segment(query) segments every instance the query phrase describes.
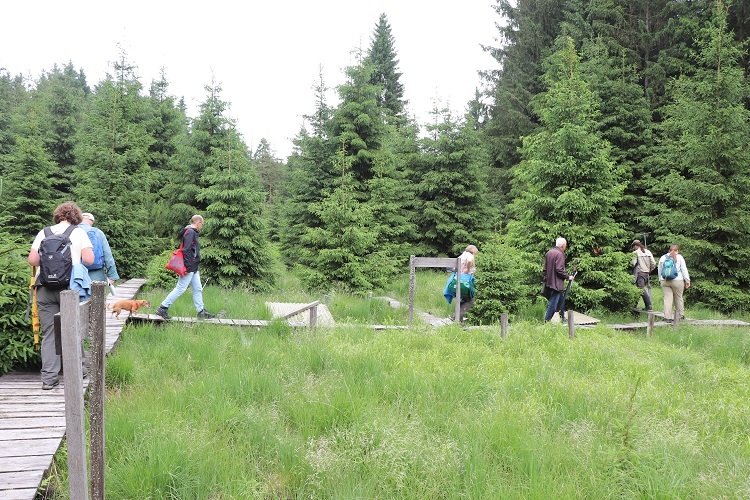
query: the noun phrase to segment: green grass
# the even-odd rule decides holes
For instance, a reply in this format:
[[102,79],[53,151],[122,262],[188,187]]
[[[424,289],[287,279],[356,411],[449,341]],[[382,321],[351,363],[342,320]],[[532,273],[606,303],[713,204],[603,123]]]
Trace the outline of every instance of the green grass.
[[[107,364],[106,436],[107,498],[479,498],[741,498],[750,495],[750,336],[745,329],[689,326],[657,328],[653,336],[618,333],[604,326],[578,331],[576,339],[569,340],[566,329],[533,321],[513,321],[508,337],[501,339],[499,329],[463,330],[456,326],[379,331],[368,328],[292,329],[280,321],[260,330],[199,323],[129,326]],[[206,307],[227,309],[228,317],[256,317],[265,298],[207,288]],[[333,305],[366,323],[379,318],[368,300],[332,295]],[[418,303],[440,308],[421,281],[418,285]],[[427,279],[444,286],[445,275],[425,273]]]

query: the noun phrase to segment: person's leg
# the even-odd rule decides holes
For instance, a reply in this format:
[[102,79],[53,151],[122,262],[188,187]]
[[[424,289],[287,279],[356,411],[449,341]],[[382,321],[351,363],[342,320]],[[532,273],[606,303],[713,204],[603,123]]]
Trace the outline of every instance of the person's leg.
[[671,286],[673,291],[674,300],[676,313],[680,319],[684,316],[684,302],[683,298],[684,290],[684,280],[672,280]]
[[161,307],[167,309],[185,292],[193,277],[197,272],[195,273],[187,273],[183,276],[179,278],[177,283],[175,287],[161,303]]
[[57,383],[59,379],[59,374],[61,367],[61,356],[56,354],[56,344],[54,332],[54,315],[60,311],[60,305],[59,292],[51,291],[42,286],[37,289],[37,304],[40,322],[42,336],[41,343],[41,356],[42,360],[41,377],[42,383],[48,385],[53,385]]
[[670,285],[670,281],[666,280],[662,280],[660,283],[663,291],[664,303],[664,317],[667,321],[673,319],[672,306],[673,308],[673,293],[672,289]]
[[648,275],[638,275],[636,282],[638,288],[642,290],[642,296],[646,310],[651,310],[652,306],[651,297],[649,291],[646,286],[648,278]]
[[559,300],[564,292],[555,290],[552,290],[547,309],[545,315],[544,321],[550,321],[554,314],[558,309]]
[[204,305],[202,295],[202,286],[200,278],[199,271],[194,272],[190,284],[191,289],[192,287],[192,294],[194,305],[196,309],[199,313],[204,310]]
[[462,322],[464,321],[464,317],[466,313],[473,305],[475,301],[475,298],[473,298],[469,300],[461,303],[460,308],[460,321]]

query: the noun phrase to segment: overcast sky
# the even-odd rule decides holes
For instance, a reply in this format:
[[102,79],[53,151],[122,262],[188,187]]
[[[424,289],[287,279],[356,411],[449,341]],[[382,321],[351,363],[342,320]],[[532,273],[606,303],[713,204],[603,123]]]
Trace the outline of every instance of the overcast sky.
[[164,67],[172,96],[184,97],[191,117],[196,117],[198,105],[206,99],[205,87],[213,76],[222,88],[222,98],[231,104],[228,115],[234,118],[248,145],[254,149],[264,136],[280,158],[285,159],[293,147],[291,141],[303,123],[302,115],[314,112],[313,88],[322,65],[325,83],[332,88],[344,82],[343,68],[354,63],[352,52],[358,47],[367,50],[380,13],[388,15],[410,112],[424,124],[435,99],[461,115],[480,81],[476,71],[498,67],[492,58],[481,49],[481,45],[496,45],[498,16],[493,9],[495,0],[273,0],[248,2],[223,0],[204,2],[161,0],[128,0],[121,2],[78,0],[28,0],[3,3],[0,33],[0,68],[36,79],[42,71],[71,62],[85,73],[92,88],[108,73],[123,48],[146,90]]

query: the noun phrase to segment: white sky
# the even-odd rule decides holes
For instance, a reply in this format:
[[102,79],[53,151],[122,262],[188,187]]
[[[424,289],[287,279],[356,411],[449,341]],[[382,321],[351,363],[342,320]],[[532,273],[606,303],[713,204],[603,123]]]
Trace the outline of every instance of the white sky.
[[[461,115],[480,83],[477,71],[498,66],[479,44],[496,46],[498,16],[492,8],[495,0],[272,0],[250,2],[223,0],[207,2],[164,0],[112,2],[104,0],[25,0],[4,3],[0,32],[0,68],[37,79],[41,72],[71,61],[77,70],[83,70],[92,89],[108,73],[123,48],[146,90],[164,67],[172,96],[184,97],[191,117],[196,117],[198,105],[206,99],[205,87],[213,76],[222,88],[221,98],[231,104],[227,115],[234,118],[249,147],[253,149],[264,136],[282,160],[292,151],[292,140],[303,123],[302,115],[314,112],[314,86],[322,65],[326,85],[332,88],[346,81],[342,70],[354,62],[352,53],[358,46],[367,51],[380,14],[385,12],[391,28],[410,112],[424,125],[435,100]],[[332,92],[331,105],[336,103]]]

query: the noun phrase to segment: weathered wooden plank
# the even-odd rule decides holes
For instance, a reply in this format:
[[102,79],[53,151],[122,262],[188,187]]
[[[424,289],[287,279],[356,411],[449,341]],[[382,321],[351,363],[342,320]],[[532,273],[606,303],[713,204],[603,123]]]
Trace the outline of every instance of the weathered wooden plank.
[[411,264],[415,267],[428,267],[439,268],[443,267],[446,268],[455,269],[457,262],[457,258],[445,258],[423,257],[412,257]]
[[16,440],[4,441],[0,449],[0,457],[14,457],[40,455],[44,455],[53,456],[62,441],[58,438],[45,438],[36,440]]
[[45,438],[62,438],[65,433],[65,427],[48,427],[50,428],[20,429],[0,429],[0,442],[15,440],[25,440]]
[[[0,457],[0,472],[14,472],[34,470],[44,471],[48,468],[52,460],[52,456],[44,455],[34,455],[30,456]],[[0,487],[3,485],[0,482]]]
[[[2,484],[4,488],[11,489],[31,488],[38,486],[43,476],[43,471],[20,471],[16,472],[0,472],[0,484]],[[6,498],[1,489],[0,491],[0,498]],[[26,497],[30,499],[34,497]]]
[[[9,416],[8,414],[12,412],[17,412],[25,409],[28,415],[36,415],[41,412],[48,413],[52,412],[60,415],[64,410],[64,401],[59,402],[39,403],[27,404],[17,403],[0,406],[0,418]],[[52,389],[56,391],[60,389]]]
[[[65,402],[61,394],[46,394],[54,391],[42,391],[41,387],[34,387],[34,392],[27,391],[28,396],[17,392],[21,391],[16,389],[15,394],[0,394],[0,405],[25,404],[39,404]],[[36,395],[37,391],[40,395]]]
[[62,415],[55,417],[46,417],[42,418],[35,415],[19,418],[0,418],[0,429],[28,429],[52,427],[65,427],[65,419]]
[[0,497],[4,500],[27,500],[35,498],[36,494],[37,488],[33,488],[5,489],[0,485]]

